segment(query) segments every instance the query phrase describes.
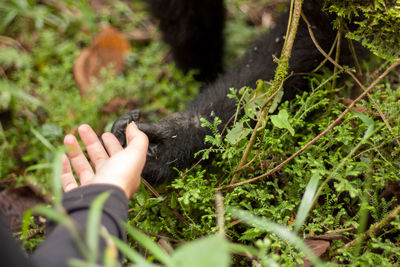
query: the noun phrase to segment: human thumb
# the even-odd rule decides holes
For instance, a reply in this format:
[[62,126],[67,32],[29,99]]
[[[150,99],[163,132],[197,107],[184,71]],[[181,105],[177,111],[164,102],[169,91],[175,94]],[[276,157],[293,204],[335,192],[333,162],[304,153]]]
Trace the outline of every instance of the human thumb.
[[133,150],[131,149],[138,150],[144,153],[144,154],[147,152],[149,141],[147,136],[143,132],[138,129],[137,125],[133,122],[132,122],[127,126],[126,131],[126,136],[128,144],[127,147],[128,150]]

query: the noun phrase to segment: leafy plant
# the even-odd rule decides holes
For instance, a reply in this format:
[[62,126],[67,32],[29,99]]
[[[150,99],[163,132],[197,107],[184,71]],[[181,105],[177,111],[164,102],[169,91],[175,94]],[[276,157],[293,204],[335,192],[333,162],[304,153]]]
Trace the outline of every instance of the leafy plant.
[[366,1],[350,0],[343,1],[331,0],[327,0],[325,6],[326,9],[330,12],[336,13],[341,19],[349,20],[356,25],[346,33],[346,37],[359,41],[367,48],[375,54],[387,60],[393,60],[399,57],[399,53],[400,49],[399,44],[400,39],[397,33],[399,32],[400,26],[398,18],[400,14],[400,5],[398,1],[381,0],[365,2]]

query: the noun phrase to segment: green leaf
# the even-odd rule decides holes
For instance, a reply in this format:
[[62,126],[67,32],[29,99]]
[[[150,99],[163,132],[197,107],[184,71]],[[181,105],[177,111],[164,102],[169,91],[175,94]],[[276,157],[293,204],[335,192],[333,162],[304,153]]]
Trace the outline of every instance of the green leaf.
[[367,139],[371,136],[374,131],[374,121],[366,115],[357,111],[353,110],[351,110],[352,112],[353,113],[363,121],[368,127],[365,133],[364,134],[363,139]]
[[304,223],[305,219],[306,219],[311,208],[312,207],[313,199],[318,187],[318,183],[320,179],[320,175],[318,172],[314,173],[309,182],[307,186],[297,213],[295,223],[295,231],[297,232]]
[[75,267],[98,267],[98,265],[94,263],[89,263],[85,261],[77,259],[68,259],[68,266]]
[[280,90],[276,95],[273,100],[273,101],[269,110],[269,113],[273,113],[275,111],[282,99],[284,94],[284,91],[282,90]]
[[144,267],[152,267],[159,266],[146,261],[146,259],[134,249],[129,246],[129,245],[118,238],[114,236],[110,236],[114,243],[121,253],[125,255],[129,260],[136,263],[135,265],[137,266]]
[[56,150],[55,148],[43,135],[33,128],[30,129],[30,130],[39,141],[51,151],[55,151]]
[[210,266],[226,267],[230,266],[230,259],[228,243],[224,238],[218,235],[214,235],[203,238],[201,238],[186,244],[179,248],[174,252],[172,256],[173,262],[169,267],[199,267]]
[[347,191],[350,195],[351,198],[355,198],[357,196],[361,194],[361,190],[358,188],[357,188],[355,184],[345,179],[338,179],[338,182],[333,184],[335,188],[338,192],[342,192]]
[[28,209],[24,214],[21,225],[22,239],[26,239],[29,233],[29,226],[30,226],[32,221],[31,220],[33,211],[32,209]]
[[32,165],[25,169],[25,172],[31,172],[29,171],[39,170],[50,169],[53,165],[50,163],[41,163],[43,164],[38,164]]
[[233,145],[237,144],[240,140],[244,138],[250,133],[251,133],[251,129],[245,129],[242,122],[237,122],[231,130],[229,130],[226,136],[227,141],[232,145]]
[[146,235],[128,224],[125,224],[126,228],[126,229],[131,236],[139,242],[142,246],[146,248],[152,253],[154,257],[164,264],[169,266],[173,266],[173,262],[170,256],[163,250],[158,246],[159,245]]
[[103,206],[105,202],[112,192],[106,191],[95,198],[90,207],[88,215],[86,234],[86,240],[90,254],[92,263],[97,261],[97,259],[100,227],[102,211]]
[[47,206],[43,205],[38,205],[33,208],[33,211],[42,215],[57,223],[64,224],[66,224],[68,220],[68,216],[64,213],[59,212]]
[[250,229],[248,229],[242,233],[238,240],[242,241],[249,240],[255,240],[259,237],[264,234],[263,231],[257,230],[259,229],[252,228]]
[[62,160],[63,150],[59,149],[55,151],[54,159],[52,163],[52,172],[53,170],[52,177],[52,191],[54,195],[54,201],[55,205],[61,206],[62,202],[63,191],[61,182],[62,170]]
[[229,243],[228,246],[230,251],[233,252],[244,254],[249,254],[255,257],[259,256],[259,253],[257,249],[251,246],[242,245],[242,244]]
[[295,233],[291,232],[288,228],[272,222],[265,218],[261,218],[253,215],[246,211],[235,209],[231,209],[233,214],[238,218],[243,220],[246,223],[253,226],[258,229],[274,233],[275,234],[305,254],[306,257],[312,262],[314,266],[322,266],[322,262],[318,259],[302,240]]
[[287,110],[283,109],[279,111],[278,115],[272,115],[271,117],[271,121],[275,127],[277,127],[281,129],[283,128],[288,130],[292,136],[296,133],[295,132],[288,120],[289,115],[288,114]]
[[3,33],[7,27],[15,18],[18,14],[19,13],[15,10],[10,10],[6,16],[1,19],[0,26],[0,33]]

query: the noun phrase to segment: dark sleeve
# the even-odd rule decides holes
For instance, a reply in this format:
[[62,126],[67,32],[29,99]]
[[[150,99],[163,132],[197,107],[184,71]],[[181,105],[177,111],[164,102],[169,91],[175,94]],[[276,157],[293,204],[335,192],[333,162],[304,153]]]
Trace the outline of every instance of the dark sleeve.
[[0,215],[0,258],[1,266],[18,266],[31,267],[32,265],[27,256],[22,250],[19,244],[15,240],[12,235],[12,233],[9,229],[6,222],[2,219],[6,217],[4,216],[0,210],[1,217]]
[[[105,227],[110,234],[124,240],[126,238],[122,222],[127,220],[128,200],[122,190],[116,186],[108,185],[89,185],[87,186],[82,186],[65,194],[63,200],[63,205],[72,220],[74,220],[81,238],[85,240],[87,218],[90,205],[97,196],[103,192],[108,191],[112,192],[104,204],[101,220],[101,224]],[[35,266],[68,266],[68,260],[73,258],[82,259],[83,257],[77,248],[68,231],[65,227],[50,222],[46,227],[47,237],[45,241],[40,245],[31,258]],[[103,252],[106,246],[104,240],[100,237],[99,248],[99,257],[98,262],[102,263]]]

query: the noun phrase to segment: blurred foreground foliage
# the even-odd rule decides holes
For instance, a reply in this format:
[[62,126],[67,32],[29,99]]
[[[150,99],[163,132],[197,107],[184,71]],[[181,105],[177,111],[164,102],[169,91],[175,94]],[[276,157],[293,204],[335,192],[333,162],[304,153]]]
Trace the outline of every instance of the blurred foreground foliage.
[[[177,179],[156,188],[160,196],[155,196],[143,186],[132,198],[128,224],[138,228],[153,238],[164,235],[176,251],[171,255],[164,255],[152,241],[130,231],[127,244],[133,248],[145,247],[152,255],[147,260],[168,265],[192,258],[199,259],[206,248],[216,248],[208,251],[210,259],[224,266],[228,265],[227,254],[234,252],[230,262],[240,266],[272,266],[276,264],[293,266],[304,261],[303,256],[308,254],[301,239],[339,232],[342,237],[331,241],[331,250],[327,252],[330,261],[357,266],[394,265],[399,261],[400,249],[399,229],[400,221],[398,217],[374,236],[330,259],[329,254],[386,216],[397,204],[396,197],[383,198],[381,194],[399,183],[399,148],[392,134],[386,127],[374,105],[367,98],[361,102],[356,112],[348,113],[342,123],[272,176],[222,192],[226,208],[224,229],[229,243],[213,234],[217,232],[214,188],[228,184],[247,144],[252,122],[261,102],[259,89],[270,85],[262,80],[257,88],[234,88],[229,96],[237,101],[239,107],[244,106],[244,116],[237,120],[224,134],[218,131],[219,121],[203,121],[203,125],[212,129],[214,134],[205,139],[213,148],[199,152],[197,156],[206,159],[189,172],[177,169]],[[88,45],[99,29],[100,24],[109,23],[128,33],[134,29],[149,31],[154,23],[141,1],[111,1],[95,9],[86,1],[63,1],[7,0],[0,3],[0,178],[4,181],[12,181],[13,185],[30,184],[40,188],[44,194],[52,194],[51,185],[53,167],[52,163],[66,133],[75,133],[79,124],[88,123],[99,133],[108,130],[113,121],[125,111],[124,107],[108,112],[104,108],[109,101],[118,98],[132,101],[134,108],[140,108],[146,120],[153,121],[184,108],[185,104],[197,94],[201,85],[192,78],[193,73],[185,75],[175,68],[168,55],[168,47],[156,38],[143,42],[132,42],[132,53],[127,62],[126,71],[95,89],[96,98],[80,97],[72,73],[73,62],[81,50]],[[336,88],[332,87],[333,73],[325,68],[321,73],[307,77],[311,90],[298,95],[296,99],[281,104],[273,118],[267,121],[250,156],[253,160],[240,175],[241,181],[261,175],[286,159],[326,128],[346,108],[342,99],[349,98],[355,90],[354,81],[342,74],[337,74],[342,80]],[[364,80],[368,85],[386,65],[385,61],[398,57],[398,21],[397,1],[334,1],[328,0],[326,9],[356,22],[359,27],[346,35],[360,41],[382,59],[373,58],[363,63]],[[250,38],[266,31],[260,27],[250,26],[242,6],[247,1],[229,0],[227,4],[230,16],[227,25],[227,67],[246,50]],[[370,93],[388,119],[398,139],[400,133],[398,74],[393,73]],[[119,248],[140,266],[144,266],[141,258],[122,244],[117,244]],[[27,248],[35,247],[44,237],[38,236],[23,241]],[[314,203],[306,202],[305,195],[318,196]],[[259,0],[260,7],[271,2]],[[251,213],[243,213],[233,208],[245,209]],[[284,1],[276,1],[275,8]]]

